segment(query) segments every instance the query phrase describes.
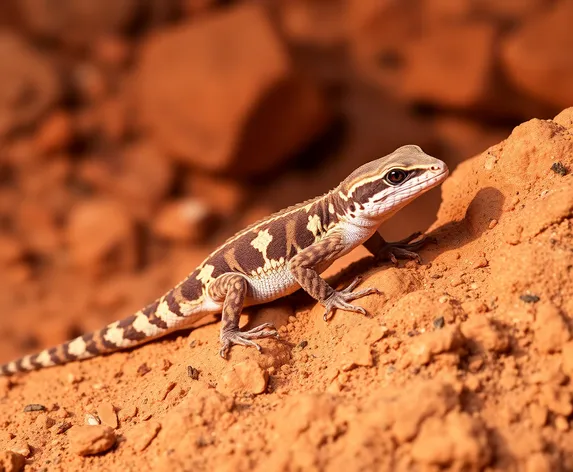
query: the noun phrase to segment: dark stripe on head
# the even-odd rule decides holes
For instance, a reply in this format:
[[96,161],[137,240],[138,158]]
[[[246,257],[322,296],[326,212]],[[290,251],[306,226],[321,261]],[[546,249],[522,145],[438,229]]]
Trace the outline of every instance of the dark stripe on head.
[[389,187],[381,178],[371,182],[367,183],[360,186],[355,189],[352,195],[352,200],[361,203],[365,203],[372,197],[378,193]]
[[167,304],[170,311],[174,314],[180,317],[184,316],[182,312],[181,313],[181,309],[180,305],[175,296],[175,290],[171,290],[170,292],[165,295],[164,299]]

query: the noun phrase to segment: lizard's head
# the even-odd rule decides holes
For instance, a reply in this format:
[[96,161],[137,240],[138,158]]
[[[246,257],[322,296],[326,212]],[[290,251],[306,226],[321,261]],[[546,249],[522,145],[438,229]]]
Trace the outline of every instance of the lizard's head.
[[346,209],[345,216],[348,220],[357,222],[367,220],[383,220],[390,216],[414,199],[442,182],[447,176],[449,171],[445,163],[424,153],[420,147],[415,145],[407,145],[399,148],[390,154],[359,167],[341,183],[338,194],[344,203]]

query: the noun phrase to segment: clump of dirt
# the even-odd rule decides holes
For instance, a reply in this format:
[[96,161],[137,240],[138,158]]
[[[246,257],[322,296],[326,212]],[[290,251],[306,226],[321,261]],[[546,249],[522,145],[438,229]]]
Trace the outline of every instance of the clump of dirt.
[[[218,323],[212,323],[128,352],[0,380],[0,450],[12,451],[0,456],[6,470],[18,470],[22,455],[31,470],[115,470],[119,469],[170,470],[435,470],[442,468],[461,470],[571,470],[573,466],[573,175],[573,107],[551,120],[531,120],[515,128],[507,139],[460,165],[442,187],[442,205],[430,232],[439,243],[422,250],[423,265],[407,262],[400,267],[376,266],[371,258],[359,259],[332,279],[346,283],[356,272],[364,275],[362,286],[376,287],[383,293],[359,300],[370,316],[338,311],[328,324],[322,320],[323,308],[298,295],[250,311],[248,323],[271,321],[280,326],[281,340],[262,340],[263,353],[235,346],[228,362],[218,358]],[[338,270],[363,253],[357,252],[333,269]]]

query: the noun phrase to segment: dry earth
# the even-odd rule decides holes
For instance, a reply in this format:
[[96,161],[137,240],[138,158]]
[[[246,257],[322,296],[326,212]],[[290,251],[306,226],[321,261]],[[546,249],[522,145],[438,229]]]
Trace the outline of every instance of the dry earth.
[[363,286],[378,287],[383,293],[360,300],[370,316],[338,311],[329,323],[322,322],[322,308],[299,294],[249,313],[247,324],[270,320],[280,326],[281,340],[263,340],[263,354],[236,346],[228,362],[217,357],[218,323],[208,323],[194,330],[128,352],[0,380],[0,452],[0,470],[20,470],[25,455],[25,470],[286,470],[510,470],[541,471],[573,470],[573,277],[573,107],[551,120],[531,120],[515,128],[507,139],[460,165],[442,187],[442,201],[437,220],[429,230],[439,243],[422,251],[423,264],[376,265],[360,251],[337,265],[337,279],[344,284],[356,273],[364,274]]

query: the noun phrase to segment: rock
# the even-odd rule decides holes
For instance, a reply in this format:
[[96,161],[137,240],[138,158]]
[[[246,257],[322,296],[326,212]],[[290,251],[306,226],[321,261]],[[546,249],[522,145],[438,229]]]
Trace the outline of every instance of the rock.
[[56,73],[46,58],[33,49],[20,38],[3,30],[0,34],[0,77],[2,77],[2,87],[0,87],[0,136],[17,128],[33,124],[48,108],[58,97],[60,93],[59,85]]
[[0,472],[19,472],[23,470],[25,465],[25,457],[15,452],[11,451],[4,451],[0,453]]
[[563,52],[573,50],[573,32],[571,28],[571,18],[573,18],[573,2],[563,1],[554,3],[552,7],[546,11],[535,15],[531,15],[523,25],[515,30],[502,44],[501,50],[502,66],[510,81],[518,88],[533,97],[559,108],[570,106],[573,102],[573,89],[569,86],[573,81],[573,55]]
[[141,452],[146,449],[157,435],[161,429],[161,424],[154,421],[150,421],[141,423],[129,430],[126,434],[127,443],[137,452]]
[[568,327],[558,309],[552,304],[548,302],[538,302],[536,316],[534,326],[534,339],[535,345],[542,353],[550,353],[560,351],[565,343],[571,339],[571,335],[569,331]]
[[398,2],[393,2],[374,0],[350,0],[348,4],[348,27],[350,31],[350,50],[357,67],[383,87],[392,90],[399,86],[402,79],[405,57],[405,47],[415,36],[419,35],[423,24],[423,20],[417,0],[405,0]]
[[434,417],[427,420],[422,426],[419,434],[413,443],[411,452],[413,459],[429,466],[440,466],[460,470],[471,469],[480,470],[488,464],[491,458],[491,450],[488,443],[488,432],[480,420],[462,412],[451,412],[444,418],[438,418]]
[[73,124],[69,115],[65,112],[60,110],[53,113],[42,123],[35,137],[35,147],[39,153],[44,154],[62,150],[69,146],[74,136]]
[[559,124],[569,130],[573,132],[573,107],[569,107],[564,110],[557,115],[553,120],[555,122]]
[[120,409],[119,414],[119,418],[122,422],[127,421],[132,419],[137,415],[138,411],[138,409],[136,405],[128,404]]
[[541,387],[540,401],[551,411],[557,415],[568,416],[573,412],[573,406],[571,394],[566,387],[562,387],[554,385],[548,385],[546,384]]
[[201,200],[208,206],[210,210],[222,217],[227,218],[236,214],[245,199],[245,189],[235,181],[218,177],[212,177],[205,174],[193,173],[189,178],[189,192],[196,198]]
[[124,65],[130,56],[131,52],[130,44],[125,39],[118,35],[106,35],[97,38],[96,42],[93,46],[94,57],[102,64],[110,67],[114,69],[119,69]]
[[456,352],[464,345],[464,338],[458,327],[454,325],[449,325],[440,330],[422,334],[416,341],[410,350],[415,365],[424,365],[430,363],[435,356],[442,353],[452,352]]
[[495,0],[479,0],[475,2],[474,1],[476,12],[493,17],[493,18],[508,22],[520,22],[529,17],[539,15],[541,11],[547,7],[545,0],[506,0],[502,3]]
[[5,235],[0,235],[0,264],[5,267],[5,266],[16,263],[21,259],[25,252],[21,242],[15,237],[4,234]]
[[408,100],[428,102],[444,106],[463,108],[474,105],[487,96],[490,86],[493,63],[493,49],[496,31],[493,25],[485,23],[466,23],[458,25],[451,24],[446,28],[437,26],[407,46],[406,62],[401,93]]
[[36,199],[24,199],[20,204],[17,210],[17,222],[18,230],[21,236],[21,241],[29,252],[50,256],[58,252],[62,245],[62,235],[57,225],[57,216],[46,203]]
[[21,439],[14,439],[9,448],[9,450],[26,458],[30,456],[31,452],[30,445],[25,441]]
[[173,241],[186,242],[193,242],[200,241],[208,232],[208,225],[209,209],[202,201],[192,198],[168,202],[160,211],[153,223],[153,228],[154,232],[158,237]]
[[461,331],[463,335],[474,343],[478,350],[499,353],[507,352],[510,347],[509,336],[498,328],[486,317],[482,315],[474,315],[461,325]]
[[59,0],[56,9],[50,0],[23,0],[18,3],[23,20],[35,34],[56,39],[74,44],[86,45],[103,35],[122,31],[136,15],[138,8],[138,0]]
[[124,204],[137,219],[148,220],[159,203],[169,191],[174,175],[172,164],[164,153],[159,150],[154,144],[148,141],[141,141],[130,146],[124,151],[119,170],[114,168],[114,163],[107,169],[113,186],[113,190]]
[[105,402],[100,404],[97,408],[97,412],[98,416],[102,423],[114,429],[118,428],[118,424],[117,415],[114,407],[110,402]]
[[314,86],[296,76],[285,49],[273,29],[262,6],[251,4],[240,5],[164,31],[153,36],[144,47],[138,69],[138,105],[142,120],[165,150],[189,164],[211,171],[222,171],[239,175],[249,175],[267,171],[285,160],[313,137],[325,125],[326,115],[323,100]]
[[562,360],[563,370],[565,374],[572,378],[573,378],[573,342],[570,341],[562,347]]
[[75,205],[70,214],[66,234],[72,260],[75,265],[93,274],[100,274],[111,267],[118,267],[122,270],[129,270],[133,268],[135,261],[135,246],[132,222],[124,210],[115,202],[104,199],[93,199]]
[[268,378],[268,373],[260,367],[256,361],[252,360],[246,360],[232,366],[223,376],[220,385],[222,393],[235,393],[244,392],[254,394],[262,394],[266,389]]
[[358,366],[371,367],[373,364],[373,360],[370,345],[366,343],[359,345],[355,346],[350,352],[346,352],[343,358],[341,367],[342,371],[348,371],[353,369]]
[[326,47],[340,44],[347,35],[347,26],[345,10],[346,2],[342,1],[290,0],[280,2],[280,15],[284,31],[291,41]]
[[70,450],[74,453],[83,456],[98,454],[109,450],[116,444],[116,436],[111,427],[104,425],[95,425],[93,426],[75,426],[69,430],[68,435],[70,443]]

